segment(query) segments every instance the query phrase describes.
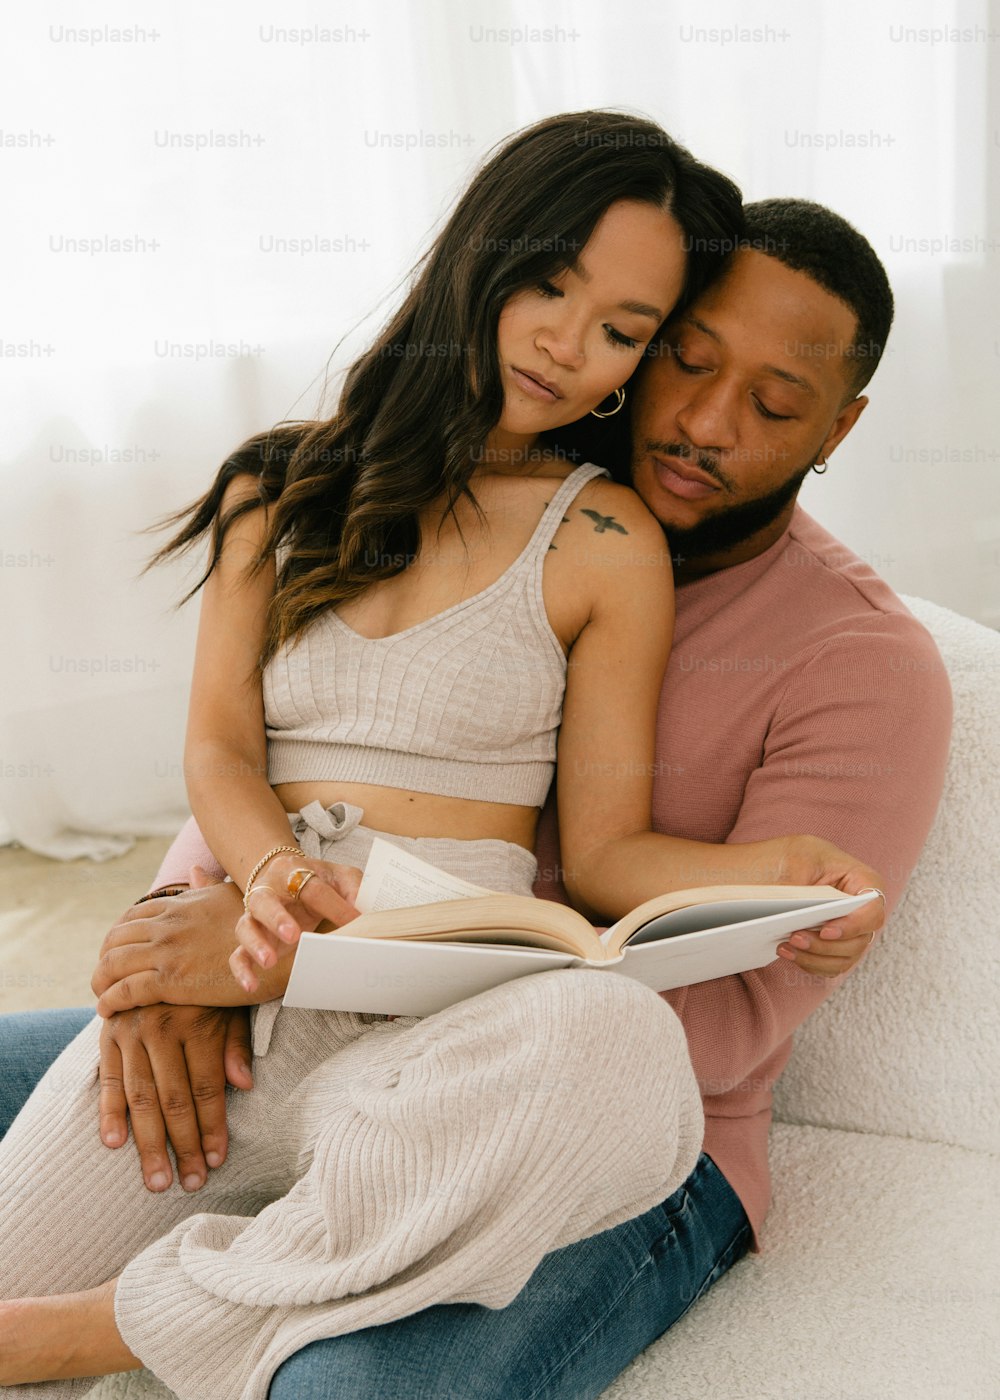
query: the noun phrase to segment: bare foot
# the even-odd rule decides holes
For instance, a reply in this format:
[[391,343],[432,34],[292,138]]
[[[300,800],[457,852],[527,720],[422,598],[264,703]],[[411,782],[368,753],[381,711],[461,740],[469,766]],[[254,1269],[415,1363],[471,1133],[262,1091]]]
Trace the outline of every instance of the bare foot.
[[116,1279],[97,1288],[78,1293],[0,1302],[0,1385],[95,1376],[141,1368],[142,1362],[127,1349],[115,1326],[114,1299]]

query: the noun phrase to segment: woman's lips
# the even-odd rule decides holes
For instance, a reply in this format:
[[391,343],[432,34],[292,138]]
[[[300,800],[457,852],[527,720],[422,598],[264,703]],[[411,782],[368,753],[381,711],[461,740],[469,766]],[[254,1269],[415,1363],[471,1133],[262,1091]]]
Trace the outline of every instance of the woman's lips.
[[682,475],[680,470],[675,470],[671,463],[676,463],[678,468],[686,468],[686,464],[680,462],[676,459],[653,456],[652,461],[657,482],[673,494],[685,499],[701,499],[715,494],[720,488],[715,485],[710,485],[701,479]]
[[511,373],[516,384],[525,393],[541,402],[550,404],[558,401],[560,396],[551,390],[545,387],[527,374],[512,366]]

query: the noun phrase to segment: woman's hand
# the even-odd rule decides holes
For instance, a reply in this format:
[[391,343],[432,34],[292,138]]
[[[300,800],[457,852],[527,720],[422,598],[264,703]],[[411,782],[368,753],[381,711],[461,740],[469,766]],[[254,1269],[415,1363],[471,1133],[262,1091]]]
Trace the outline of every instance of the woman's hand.
[[[884,895],[851,914],[821,925],[815,930],[803,930],[793,935],[778,947],[778,955],[794,963],[805,972],[830,978],[846,973],[858,963],[874,942],[874,935],[885,923],[886,904]],[[809,836],[780,837],[776,844],[782,855],[782,874],[779,882],[797,884],[828,884],[850,895],[871,888],[882,890],[883,882],[878,872],[821,838]]]
[[[359,912],[353,904],[364,873],[358,868],[306,857],[283,855],[271,860],[255,882],[246,903],[247,910],[236,924],[236,935],[239,945],[228,960],[232,974],[249,995],[255,992],[259,982],[257,968],[270,969],[294,947],[302,931],[313,931],[326,920],[337,928],[357,917]],[[289,892],[288,881],[295,870],[308,870],[314,872],[295,895]]]

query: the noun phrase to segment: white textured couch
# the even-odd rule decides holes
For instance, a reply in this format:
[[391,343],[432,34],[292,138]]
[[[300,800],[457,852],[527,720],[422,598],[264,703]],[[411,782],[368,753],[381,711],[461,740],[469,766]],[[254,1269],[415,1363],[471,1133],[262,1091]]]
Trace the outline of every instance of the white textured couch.
[[[603,1400],[996,1400],[1000,1397],[1000,845],[1000,634],[932,604],[908,597],[905,602],[935,636],[951,678],[955,701],[955,729],[946,785],[937,820],[905,896],[875,949],[797,1034],[792,1059],[778,1087],[771,1140],[774,1192],[764,1255],[745,1257],[605,1392]],[[142,1372],[105,1379],[88,1400],[129,1400],[170,1394]]]
[[601,1400],[867,1400],[997,1400],[1000,1395],[1000,634],[936,605],[907,596],[905,603],[933,634],[949,672],[955,701],[954,733],[945,789],[934,826],[902,901],[870,954],[796,1034],[792,1057],[776,1091],[771,1150],[774,1192],[764,1254],[745,1257],[607,1390]]

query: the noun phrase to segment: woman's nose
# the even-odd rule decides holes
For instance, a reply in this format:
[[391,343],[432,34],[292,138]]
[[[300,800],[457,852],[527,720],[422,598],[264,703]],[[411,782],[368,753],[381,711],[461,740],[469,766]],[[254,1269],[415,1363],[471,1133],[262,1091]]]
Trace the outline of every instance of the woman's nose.
[[562,323],[551,322],[540,328],[535,337],[535,342],[539,349],[546,351],[556,363],[569,368],[579,368],[586,359],[581,328],[568,321]]

